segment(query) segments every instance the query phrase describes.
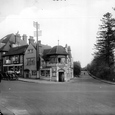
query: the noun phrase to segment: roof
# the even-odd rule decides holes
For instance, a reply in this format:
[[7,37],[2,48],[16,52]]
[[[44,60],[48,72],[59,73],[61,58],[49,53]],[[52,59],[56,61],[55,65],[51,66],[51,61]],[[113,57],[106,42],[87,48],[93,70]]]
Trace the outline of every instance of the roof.
[[0,51],[4,51],[5,44],[1,43],[0,44]]
[[24,54],[26,49],[27,49],[28,45],[25,45],[21,46],[12,48],[4,55],[2,56],[6,56],[15,55]]
[[15,39],[15,37],[13,33],[11,34],[9,34],[4,37],[1,39],[0,38],[0,43],[5,43],[10,42],[11,43],[15,43],[15,41],[14,40],[16,39],[13,40],[14,37]]
[[68,54],[63,46],[59,45],[58,46],[54,46],[49,52],[48,55],[68,55]]
[[11,46],[11,44],[9,42],[5,44],[0,48],[0,52],[8,52]]
[[7,50],[4,50],[5,45],[0,48],[0,52],[3,52]]
[[49,58],[47,54],[48,54],[51,49],[52,48],[48,49],[45,49],[43,52],[43,59],[47,61],[48,59],[49,61]]
[[43,52],[43,54],[44,56],[48,54],[51,49],[52,48],[48,49],[45,49]]

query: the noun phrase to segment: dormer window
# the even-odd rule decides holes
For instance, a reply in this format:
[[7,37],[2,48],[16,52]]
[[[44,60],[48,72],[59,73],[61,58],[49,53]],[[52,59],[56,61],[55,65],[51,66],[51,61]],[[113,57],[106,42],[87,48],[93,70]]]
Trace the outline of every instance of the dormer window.
[[33,49],[28,49],[28,53],[33,53]]

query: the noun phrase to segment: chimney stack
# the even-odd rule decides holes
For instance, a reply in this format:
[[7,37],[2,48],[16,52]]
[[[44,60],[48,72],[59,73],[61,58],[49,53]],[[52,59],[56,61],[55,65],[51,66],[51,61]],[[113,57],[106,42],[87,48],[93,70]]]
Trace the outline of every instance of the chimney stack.
[[32,43],[33,44],[35,40],[34,41],[33,36],[30,36],[28,40],[29,40],[29,44]]
[[27,35],[25,34],[23,34],[22,38],[25,43],[27,44]]
[[16,34],[15,43],[18,43],[20,41],[21,37],[19,33]]

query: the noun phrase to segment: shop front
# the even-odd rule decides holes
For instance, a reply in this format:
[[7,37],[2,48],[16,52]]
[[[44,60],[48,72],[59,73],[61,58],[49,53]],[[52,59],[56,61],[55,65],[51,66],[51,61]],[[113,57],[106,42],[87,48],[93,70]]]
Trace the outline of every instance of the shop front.
[[3,72],[6,73],[6,72],[11,73],[16,73],[19,77],[23,77],[23,64],[12,64],[8,65],[3,65]]

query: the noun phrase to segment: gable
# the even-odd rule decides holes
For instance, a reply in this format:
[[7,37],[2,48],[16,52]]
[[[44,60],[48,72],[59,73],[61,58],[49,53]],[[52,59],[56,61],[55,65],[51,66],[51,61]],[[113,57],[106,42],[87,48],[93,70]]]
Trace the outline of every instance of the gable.
[[29,52],[28,51],[32,49],[34,54],[36,51],[35,47],[31,44],[30,43],[25,52],[27,55]]

